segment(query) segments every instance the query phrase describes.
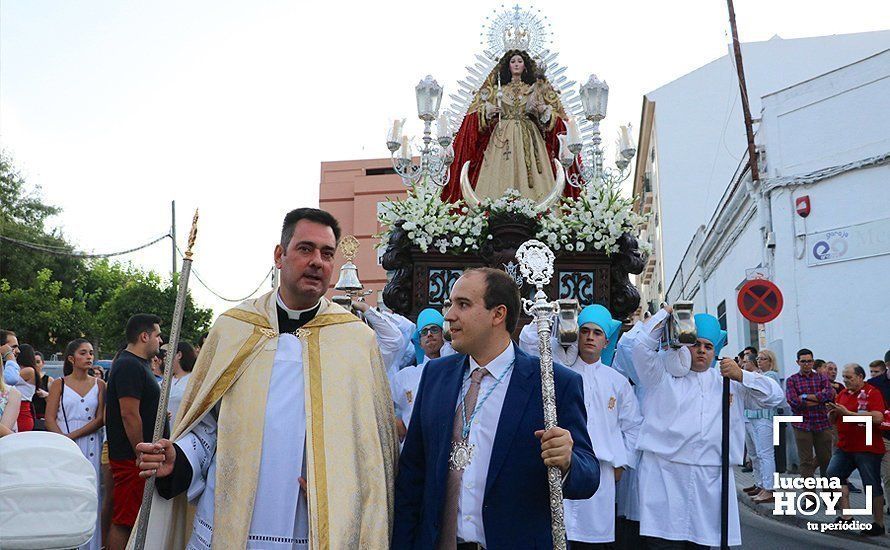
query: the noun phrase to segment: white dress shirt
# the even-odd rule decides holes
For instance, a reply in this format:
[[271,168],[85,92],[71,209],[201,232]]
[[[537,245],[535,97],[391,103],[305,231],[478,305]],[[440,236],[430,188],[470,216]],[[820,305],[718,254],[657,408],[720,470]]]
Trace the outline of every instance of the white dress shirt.
[[[475,448],[472,460],[463,473],[461,490],[458,502],[457,533],[458,542],[476,542],[485,547],[486,543],[482,515],[483,500],[493,445],[504,401],[512,374],[512,367],[515,357],[515,352],[512,342],[501,354],[484,367],[491,373],[484,377],[480,384],[477,406],[487,394],[494,387],[487,399],[482,405],[471,424],[468,441]],[[470,356],[469,372],[464,374],[464,383],[458,399],[459,401],[469,386],[469,375],[480,365]],[[456,412],[459,403],[455,403]]]

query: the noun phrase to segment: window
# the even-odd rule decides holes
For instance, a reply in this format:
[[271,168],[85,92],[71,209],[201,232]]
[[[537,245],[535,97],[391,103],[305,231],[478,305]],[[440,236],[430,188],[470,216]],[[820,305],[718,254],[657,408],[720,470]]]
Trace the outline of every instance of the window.
[[717,311],[717,316],[719,324],[722,330],[727,330],[726,313],[726,301],[724,300],[718,304]]
[[383,168],[368,168],[364,171],[366,176],[372,176],[387,175],[396,174],[394,168],[390,167],[385,167]]

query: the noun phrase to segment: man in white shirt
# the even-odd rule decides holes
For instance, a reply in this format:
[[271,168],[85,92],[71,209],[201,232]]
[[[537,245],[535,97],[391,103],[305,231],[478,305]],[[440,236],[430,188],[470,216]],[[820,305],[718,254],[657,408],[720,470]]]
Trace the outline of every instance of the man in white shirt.
[[[582,375],[583,380],[588,432],[600,463],[600,483],[596,494],[588,500],[565,501],[565,516],[567,537],[572,550],[610,546],[615,540],[615,518],[616,484],[626,469],[637,467],[636,440],[642,421],[637,399],[627,378],[610,366],[621,328],[621,322],[614,319],[604,306],[597,304],[583,308],[578,318],[579,331],[578,342],[564,348],[555,336],[551,340],[552,354],[556,357],[576,358],[569,365],[572,370]],[[537,332],[532,323],[522,329],[521,341],[527,345],[522,348],[533,355],[538,356]],[[533,341],[535,346],[525,347]]]
[[405,343],[402,334],[396,321],[391,314],[371,307],[367,302],[360,300],[353,300],[352,304],[354,308],[362,313],[365,320],[375,333],[383,363],[386,369],[387,377],[391,384],[398,369],[398,363],[404,348]]
[[416,366],[408,366],[397,372],[394,377],[391,387],[397,418],[397,428],[400,440],[404,440],[409,425],[415,399],[425,365],[431,360],[455,353],[450,345],[446,345],[443,334],[444,318],[438,310],[427,308],[419,313],[417,327],[412,337],[412,341],[417,351],[418,361]]
[[392,549],[480,549],[548,548],[553,546],[547,468],[555,465],[563,474],[564,498],[590,499],[599,484],[599,468],[587,435],[581,376],[564,367],[554,364],[554,386],[559,426],[544,432],[540,361],[516,348],[510,337],[520,314],[519,290],[507,273],[487,267],[466,271],[451,289],[452,306],[446,314],[455,350],[460,354],[430,361],[425,369],[398,468]]
[[[636,444],[643,452],[639,467],[641,518],[640,532],[650,548],[702,548],[720,545],[721,505],[722,379],[730,378],[730,464],[741,464],[744,445],[744,409],[746,400],[762,408],[776,407],[783,400],[783,392],[776,382],[758,373],[743,371],[733,359],[720,359],[719,370],[712,367],[727,338],[715,317],[703,313],[694,316],[698,340],[692,347],[662,348],[660,343],[663,324],[670,311],[664,308],[647,321],[635,340],[633,363],[646,393],[643,409],[644,421]],[[730,486],[728,540],[729,546],[741,545],[737,499],[734,482]]]

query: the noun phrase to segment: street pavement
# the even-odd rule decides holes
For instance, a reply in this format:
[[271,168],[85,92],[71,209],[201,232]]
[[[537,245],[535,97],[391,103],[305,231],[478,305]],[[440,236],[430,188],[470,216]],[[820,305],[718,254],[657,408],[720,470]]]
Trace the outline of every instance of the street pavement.
[[[822,549],[860,549],[882,547],[890,548],[890,534],[879,537],[862,537],[855,533],[821,532],[809,530],[806,524],[815,522],[819,524],[834,522],[836,516],[828,516],[820,511],[810,516],[783,516],[773,514],[773,505],[755,505],[742,489],[754,484],[752,473],[742,472],[740,467],[733,467],[738,495],[743,548],[760,549],[791,549],[795,548],[811,550]],[[864,507],[864,492],[850,494],[851,507],[859,509]],[[852,483],[861,489],[864,488],[857,471],[849,478]],[[860,522],[872,522],[871,516],[856,516]],[[800,476],[782,474],[783,478]]]

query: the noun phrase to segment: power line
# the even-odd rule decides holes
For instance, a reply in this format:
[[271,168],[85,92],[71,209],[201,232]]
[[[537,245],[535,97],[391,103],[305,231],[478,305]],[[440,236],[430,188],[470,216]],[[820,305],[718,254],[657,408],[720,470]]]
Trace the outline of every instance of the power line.
[[132,253],[149,247],[167,238],[171,238],[169,234],[164,234],[153,240],[152,241],[136,247],[121,251],[109,253],[98,254],[78,252],[73,250],[62,250],[51,245],[46,245],[20,240],[5,236],[0,235],[0,240],[2,240],[21,247],[46,253],[62,256],[82,258],[87,259],[108,258]]
[[[219,299],[225,301],[225,302],[238,303],[242,302],[254,296],[258,292],[260,291],[273,272],[274,265],[264,276],[255,289],[250,293],[244,297],[236,299],[227,298],[221,295],[208,286],[201,278],[198,272],[193,268],[191,269],[191,273],[202,286],[209,292]],[[185,256],[182,251],[176,244],[176,248],[181,258]]]

